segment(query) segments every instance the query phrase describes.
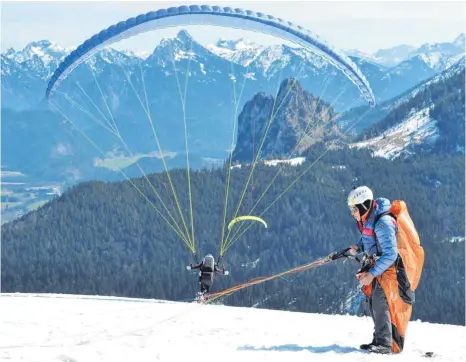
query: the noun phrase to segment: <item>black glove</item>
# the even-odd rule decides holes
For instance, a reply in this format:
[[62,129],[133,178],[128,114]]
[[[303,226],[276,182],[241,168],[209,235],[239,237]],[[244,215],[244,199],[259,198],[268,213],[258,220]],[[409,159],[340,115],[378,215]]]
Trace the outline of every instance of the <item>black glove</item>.
[[347,252],[352,248],[348,247],[350,248],[347,248],[338,252],[332,254],[330,258],[333,260],[336,260],[344,257],[348,257]]

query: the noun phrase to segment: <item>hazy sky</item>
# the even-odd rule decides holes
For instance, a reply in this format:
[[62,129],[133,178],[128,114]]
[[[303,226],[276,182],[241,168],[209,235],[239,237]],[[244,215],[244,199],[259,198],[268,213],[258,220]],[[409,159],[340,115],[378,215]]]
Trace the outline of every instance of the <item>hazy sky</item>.
[[[377,1],[373,2],[334,1],[288,2],[221,1],[213,2],[208,1],[194,2],[164,1],[138,2],[66,2],[1,2],[1,46],[3,51],[10,47],[21,49],[31,41],[46,39],[57,43],[62,46],[74,48],[92,35],[109,26],[126,19],[150,11],[168,7],[197,3],[244,8],[280,17],[304,27],[318,34],[337,47],[345,49],[357,49],[368,52],[401,44],[419,46],[427,42],[453,41],[460,33],[465,32],[466,16],[466,3],[441,1],[435,2],[416,1],[412,2]],[[236,30],[198,26],[186,28],[201,43],[213,43],[220,37],[231,39],[245,37],[257,42],[268,44],[277,41],[272,38]],[[171,29],[138,36],[122,43],[120,47],[129,48],[138,51],[148,51],[153,49],[163,37],[173,36],[178,30]]]

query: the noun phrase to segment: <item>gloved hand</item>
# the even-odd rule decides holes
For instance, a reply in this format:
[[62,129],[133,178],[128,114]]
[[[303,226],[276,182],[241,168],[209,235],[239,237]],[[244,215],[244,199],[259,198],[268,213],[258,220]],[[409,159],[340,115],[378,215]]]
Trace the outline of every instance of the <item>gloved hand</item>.
[[348,249],[347,254],[351,255],[352,256],[356,256],[356,255],[359,250],[359,249],[358,245],[351,245],[349,251]]
[[191,270],[191,265],[189,265],[187,266],[186,267],[187,270]]
[[336,260],[345,257],[349,256],[348,255],[347,253],[350,251],[351,247],[347,248],[338,252],[336,252],[330,255],[330,257],[332,260]]
[[224,271],[224,275],[229,275],[229,271]]

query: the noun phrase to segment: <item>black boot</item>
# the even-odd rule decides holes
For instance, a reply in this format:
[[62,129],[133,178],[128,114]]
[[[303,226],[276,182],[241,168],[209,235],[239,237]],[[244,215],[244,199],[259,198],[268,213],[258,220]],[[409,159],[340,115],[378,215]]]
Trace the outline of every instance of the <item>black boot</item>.
[[387,354],[391,354],[392,351],[391,346],[389,346],[378,344],[371,344],[370,344],[368,349],[367,347],[367,351],[372,353]]
[[375,344],[371,343],[369,344],[364,344],[360,345],[360,348],[364,350],[368,350]]
[[371,343],[367,344],[364,344],[360,345],[360,348],[364,350],[369,350],[373,345],[377,345],[376,340],[375,342],[375,338],[374,338]]

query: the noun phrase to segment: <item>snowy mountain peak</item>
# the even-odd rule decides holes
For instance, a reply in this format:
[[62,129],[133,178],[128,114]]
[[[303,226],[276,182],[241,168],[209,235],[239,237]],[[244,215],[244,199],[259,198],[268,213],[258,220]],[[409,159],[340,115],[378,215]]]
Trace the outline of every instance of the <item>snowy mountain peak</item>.
[[41,51],[44,52],[57,54],[61,54],[66,51],[64,48],[58,45],[47,40],[40,40],[42,41],[33,42],[28,44],[23,50],[23,52],[33,52],[37,53]]
[[186,44],[186,43],[188,44],[194,41],[194,40],[192,37],[186,30],[183,29],[179,31],[176,36],[176,39]]
[[232,50],[235,50],[235,41],[231,40],[219,39],[215,44],[216,47],[221,48]]
[[29,47],[41,47],[45,48],[54,45],[53,43],[48,40],[41,40],[33,42],[32,42],[28,44],[26,48]]
[[254,43],[247,39],[241,38],[237,40],[230,40],[220,39],[214,44],[207,45],[207,49],[216,55],[240,65],[247,66],[255,59],[264,48],[259,45]]
[[445,69],[445,57],[439,52],[433,52],[429,53],[422,53],[418,54],[419,59],[420,59],[424,62],[432,69],[436,70],[440,70]]
[[386,49],[381,49],[374,53],[372,57],[371,57],[374,61],[378,62],[383,65],[390,67],[394,66],[400,63],[404,60],[408,58],[411,53],[415,50],[415,47],[408,45],[405,44]]
[[453,42],[456,45],[464,48],[466,43],[465,38],[465,33],[460,34]]
[[455,56],[465,51],[464,34],[461,34],[452,42],[433,43],[433,44],[428,43],[424,44],[418,49],[413,53],[425,53],[438,52],[445,56]]
[[237,50],[249,49],[253,49],[260,48],[260,45],[257,44],[247,39],[241,38],[237,40],[232,40],[220,39],[220,40],[216,42],[215,46],[219,48],[222,48],[234,51]]
[[388,67],[394,67],[408,60],[420,60],[427,64],[432,69],[439,71],[445,69],[455,61],[451,59],[465,53],[465,34],[461,33],[453,42],[431,43],[426,43],[417,48],[413,46],[405,44],[385,49],[381,49],[372,54],[364,53],[357,50],[348,50],[347,53],[351,55],[375,62]]
[[9,48],[9,49],[1,55],[5,56],[7,58],[11,59],[11,58],[16,52],[13,48]]
[[346,55],[351,56],[357,57],[358,58],[369,59],[373,59],[373,55],[370,53],[362,51],[355,49],[349,49],[345,50]]
[[37,57],[42,61],[44,65],[48,65],[52,62],[60,60],[66,55],[68,51],[64,48],[58,45],[47,40],[42,40],[29,43],[29,44],[20,51],[17,52],[12,48],[9,49],[3,54],[8,58],[20,63],[28,61],[32,61],[36,62],[38,61],[33,59]]
[[260,54],[258,58],[261,65],[266,73],[272,65],[276,62],[288,63],[290,59],[290,55],[289,52],[285,52],[285,47],[282,45],[274,45],[264,49]]
[[131,58],[136,58],[147,59],[151,54],[151,52],[145,51],[136,51],[125,49],[126,50],[122,50],[119,52]]
[[207,48],[199,43],[185,30],[181,30],[175,37],[169,38],[164,38],[156,48],[152,54],[145,60],[149,62],[154,62],[163,67],[172,62],[173,60],[177,62],[183,60],[190,59],[195,62],[202,62],[204,65],[212,55]]
[[159,49],[172,49],[175,53],[180,50],[187,51],[195,49],[194,48],[203,47],[193,39],[193,38],[187,31],[183,29],[183,30],[179,31],[175,37],[171,38],[163,38],[159,45],[156,48],[154,53],[161,50]]

